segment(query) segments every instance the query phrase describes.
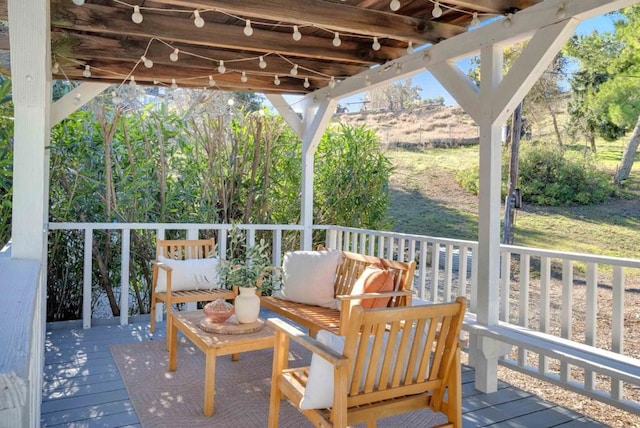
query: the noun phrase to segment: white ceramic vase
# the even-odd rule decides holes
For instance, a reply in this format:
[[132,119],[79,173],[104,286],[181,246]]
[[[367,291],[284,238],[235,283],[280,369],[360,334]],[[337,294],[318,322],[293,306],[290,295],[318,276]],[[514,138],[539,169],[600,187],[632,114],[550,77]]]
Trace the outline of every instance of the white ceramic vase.
[[237,318],[240,323],[247,324],[253,323],[258,319],[260,310],[260,298],[257,296],[255,287],[238,287],[239,291],[239,295],[235,299],[235,313]]

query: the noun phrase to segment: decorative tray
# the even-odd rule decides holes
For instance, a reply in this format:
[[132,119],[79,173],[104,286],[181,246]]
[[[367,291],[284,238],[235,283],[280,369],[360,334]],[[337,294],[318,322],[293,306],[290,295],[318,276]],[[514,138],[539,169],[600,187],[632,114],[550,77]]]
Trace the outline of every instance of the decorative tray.
[[203,330],[210,333],[225,334],[233,335],[253,333],[261,330],[265,324],[264,320],[260,319],[253,323],[245,324],[238,323],[237,318],[233,315],[226,321],[222,323],[216,323],[212,322],[206,317],[200,320],[198,326]]

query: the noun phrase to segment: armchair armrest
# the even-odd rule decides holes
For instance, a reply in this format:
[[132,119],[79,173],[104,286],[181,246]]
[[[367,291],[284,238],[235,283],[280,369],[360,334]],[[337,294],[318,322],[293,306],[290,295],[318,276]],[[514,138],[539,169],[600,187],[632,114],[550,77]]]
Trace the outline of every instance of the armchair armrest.
[[275,329],[277,334],[284,334],[287,338],[292,340],[321,357],[336,367],[346,365],[348,361],[348,359],[315,339],[307,335],[299,329],[288,323],[278,318],[268,318],[267,323]]

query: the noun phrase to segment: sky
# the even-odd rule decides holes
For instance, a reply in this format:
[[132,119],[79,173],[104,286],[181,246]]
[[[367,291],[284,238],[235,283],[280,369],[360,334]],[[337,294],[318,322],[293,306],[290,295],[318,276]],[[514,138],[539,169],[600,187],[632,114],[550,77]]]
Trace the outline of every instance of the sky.
[[[457,105],[457,103],[429,72],[423,72],[412,77],[412,85],[422,87],[421,96],[422,99],[444,97],[446,105]],[[588,34],[594,31],[601,32],[613,32],[613,17],[609,15],[604,15],[584,21],[576,29],[576,34]],[[365,92],[339,100],[339,105],[346,107],[351,111],[359,111],[362,105],[360,102],[364,100]],[[458,65],[464,72],[468,71],[470,62],[468,58],[458,63]]]

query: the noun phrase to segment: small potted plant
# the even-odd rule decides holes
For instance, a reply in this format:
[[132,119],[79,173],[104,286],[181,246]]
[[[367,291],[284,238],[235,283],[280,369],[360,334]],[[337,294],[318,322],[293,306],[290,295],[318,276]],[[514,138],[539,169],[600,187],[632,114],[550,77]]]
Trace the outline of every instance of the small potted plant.
[[240,323],[251,323],[256,321],[259,315],[260,301],[256,293],[256,287],[261,287],[264,278],[272,269],[271,260],[267,245],[263,240],[252,246],[247,246],[245,234],[234,225],[229,231],[229,245],[226,259],[219,261],[217,269],[220,283],[227,289],[238,288],[239,294],[235,300],[235,313]]

